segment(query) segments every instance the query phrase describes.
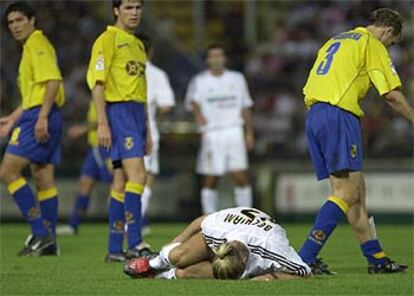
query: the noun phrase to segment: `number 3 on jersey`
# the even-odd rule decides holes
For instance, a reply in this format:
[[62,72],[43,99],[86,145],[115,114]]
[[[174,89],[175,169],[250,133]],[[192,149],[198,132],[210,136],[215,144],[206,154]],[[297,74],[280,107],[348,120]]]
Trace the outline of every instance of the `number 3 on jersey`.
[[327,50],[326,51],[327,55],[326,55],[324,60],[320,63],[317,69],[317,74],[320,75],[326,75],[329,70],[331,66],[334,56],[334,55],[338,50],[341,44],[340,42],[336,42],[332,44],[331,44]]

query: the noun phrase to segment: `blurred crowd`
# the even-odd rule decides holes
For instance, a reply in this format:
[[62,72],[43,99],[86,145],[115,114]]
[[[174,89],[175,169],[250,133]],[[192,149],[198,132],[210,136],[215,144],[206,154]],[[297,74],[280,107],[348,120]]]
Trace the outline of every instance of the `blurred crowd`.
[[[413,71],[413,1],[256,1],[257,44],[245,44],[243,37],[244,31],[244,6],[242,1],[226,1],[208,0],[205,6],[206,43],[220,40],[228,47],[229,67],[243,71],[248,79],[254,102],[254,115],[256,138],[256,147],[253,155],[256,159],[297,157],[307,157],[304,129],[305,108],[303,104],[302,89],[319,47],[334,34],[361,25],[366,25],[371,11],[382,6],[396,9],[402,13],[406,21],[403,42],[390,50],[396,67],[403,82],[405,94],[412,103],[414,90]],[[37,26],[45,32],[57,49],[59,64],[63,73],[67,103],[63,110],[67,125],[84,120],[90,95],[85,82],[85,74],[92,43],[112,19],[109,1],[33,1],[37,18]],[[177,6],[177,1],[148,2],[144,5],[149,7],[139,31],[151,33],[157,47],[155,63],[166,70],[176,94],[177,108],[167,119],[172,122],[190,121],[191,117],[186,113],[183,101],[187,83],[192,76],[203,67],[202,49],[193,43],[180,42],[180,32],[193,40],[185,29],[191,17],[183,18],[183,13],[192,13],[192,4],[188,2],[178,16],[157,13],[156,8],[163,6]],[[413,155],[413,130],[411,125],[391,113],[375,92],[371,91],[364,104],[366,115],[362,121],[364,128],[365,155],[369,157],[409,157]],[[21,47],[12,39],[4,23],[1,29],[1,54],[0,115],[5,115],[19,103],[19,96],[16,86],[16,77]],[[65,138],[63,144],[65,165],[69,167],[80,162],[85,144],[75,145]],[[183,136],[170,137],[168,141],[186,141]],[[2,2],[0,10],[2,17],[8,2]],[[169,124],[167,133],[175,133]],[[194,149],[194,145],[183,145]]]

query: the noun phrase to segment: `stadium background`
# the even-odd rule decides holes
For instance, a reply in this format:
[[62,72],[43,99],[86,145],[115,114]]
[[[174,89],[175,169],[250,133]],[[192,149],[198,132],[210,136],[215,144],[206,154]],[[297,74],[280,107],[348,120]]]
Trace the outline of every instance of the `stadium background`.
[[[303,221],[307,214],[313,215],[326,196],[327,184],[315,182],[308,157],[303,133],[305,113],[301,91],[319,46],[332,35],[356,26],[366,24],[370,12],[379,7],[389,7],[399,10],[405,18],[404,41],[390,50],[393,59],[404,85],[404,92],[412,103],[414,90],[413,67],[413,1],[162,1],[146,0],[144,8],[144,17],[138,31],[151,35],[156,49],[154,63],[167,71],[176,96],[177,106],[160,124],[161,134],[161,173],[158,177],[149,211],[150,219],[186,221],[200,214],[199,191],[200,177],[193,174],[198,145],[198,136],[190,115],[185,109],[183,101],[187,84],[192,75],[203,69],[203,48],[211,42],[219,41],[228,47],[229,68],[245,72],[254,101],[254,123],[256,138],[255,150],[250,154],[251,173],[255,194],[255,205],[276,215],[281,221]],[[380,216],[380,221],[395,221],[396,216],[412,223],[414,206],[413,161],[413,131],[411,125],[392,114],[373,90],[365,102],[366,115],[362,121],[364,133],[365,168],[367,172],[369,207]],[[60,66],[63,73],[67,102],[64,108],[65,130],[72,124],[84,121],[90,96],[85,81],[85,72],[93,40],[113,20],[110,1],[31,1],[36,11],[38,27],[44,31],[56,47]],[[77,184],[79,169],[87,147],[85,139],[71,141],[63,137],[63,163],[57,167],[57,183],[60,193],[60,217],[64,219],[70,212]],[[20,49],[3,24],[1,28],[1,54],[0,115],[7,115],[19,102],[16,80]],[[106,218],[106,187],[100,184],[95,191],[89,218],[101,220]],[[1,221],[21,220],[17,209],[1,186]],[[233,205],[231,180],[224,178],[220,184],[221,207]],[[9,2],[1,2],[1,15]],[[6,139],[1,139],[2,155],[6,144]]]

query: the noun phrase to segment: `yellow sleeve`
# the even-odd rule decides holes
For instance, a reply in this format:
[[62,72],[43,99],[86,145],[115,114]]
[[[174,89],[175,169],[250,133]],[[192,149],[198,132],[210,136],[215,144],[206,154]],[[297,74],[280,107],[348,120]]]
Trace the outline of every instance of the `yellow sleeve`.
[[87,77],[89,88],[92,89],[96,85],[97,81],[106,82],[109,71],[114,53],[114,37],[112,34],[108,34],[104,33],[96,40],[93,46],[92,50],[90,64],[89,62],[88,77]]
[[401,82],[398,73],[397,73],[386,48],[380,41],[376,41],[371,37],[368,41],[367,47],[366,58],[366,66],[368,75],[371,81],[381,96],[397,88],[401,88]]
[[56,54],[52,46],[46,38],[37,38],[39,39],[32,40],[29,46],[29,51],[32,64],[33,73],[35,82],[39,83],[51,80],[62,80],[61,74],[57,64],[57,59]]

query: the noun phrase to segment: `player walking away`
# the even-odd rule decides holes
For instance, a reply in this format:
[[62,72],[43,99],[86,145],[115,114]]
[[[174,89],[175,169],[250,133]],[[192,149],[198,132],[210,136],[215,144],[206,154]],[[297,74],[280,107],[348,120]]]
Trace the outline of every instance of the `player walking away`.
[[[141,232],[141,196],[143,192],[146,176],[143,157],[146,153],[150,152],[152,143],[146,113],[146,89],[145,66],[147,59],[143,45],[139,39],[134,35],[134,31],[140,23],[143,4],[143,0],[113,0],[113,9],[116,19],[115,26],[108,26],[106,31],[99,36],[93,46],[87,76],[87,81],[91,90],[97,113],[98,125],[97,131],[99,144],[105,148],[111,150],[114,172],[109,205],[109,218],[110,228],[107,262],[122,261],[128,258],[140,256],[149,251],[148,246],[142,241]],[[124,255],[122,247],[125,223],[127,223],[128,245],[128,251]]]
[[299,254],[306,263],[310,265],[315,274],[332,274],[325,263],[316,257],[342,216],[346,216],[361,245],[362,252],[368,261],[368,273],[384,273],[401,272],[407,269],[407,265],[395,263],[385,254],[370,228],[366,206],[365,183],[362,171],[362,148],[360,118],[363,114],[359,104],[363,100],[372,82],[379,93],[394,110],[409,121],[414,123],[414,110],[407,102],[401,91],[401,82],[386,49],[401,40],[402,19],[399,13],[390,9],[382,8],[373,12],[368,27],[361,27],[336,35],[322,46],[304,88],[305,103],[309,110],[306,119],[306,130],[311,158],[316,171],[318,181],[329,177],[331,186],[331,195],[319,211],[314,225]]
[[217,188],[218,178],[229,171],[232,175],[235,185],[234,193],[237,206],[252,206],[252,190],[247,175],[248,162],[246,149],[251,150],[254,145],[254,140],[251,110],[252,100],[243,74],[225,69],[226,57],[224,46],[213,44],[206,49],[206,60],[208,69],[195,76],[189,85],[186,97],[187,102],[191,103],[193,114],[202,134],[201,144],[197,164],[197,172],[205,176],[201,192],[201,199],[202,209],[204,214],[212,213],[218,209],[218,193]]
[[[26,2],[15,2],[6,9],[5,16],[10,31],[14,38],[23,45],[23,49],[19,67],[18,84],[22,100],[21,104],[8,116],[0,118],[0,136],[5,137],[13,129],[0,169],[0,177],[15,201],[24,218],[31,227],[31,234],[26,240],[24,248],[19,252],[18,256],[58,255],[58,250],[55,238],[55,229],[57,220],[58,204],[58,192],[54,183],[54,166],[60,162],[60,144],[62,125],[62,118],[60,110],[64,103],[64,96],[61,73],[58,67],[55,50],[44,34],[35,27],[35,17],[32,9]],[[38,204],[33,192],[22,175],[22,171],[29,163],[37,192]]]
[[90,200],[90,196],[95,185],[99,180],[108,184],[112,183],[112,164],[109,151],[103,147],[99,147],[97,133],[97,126],[96,109],[92,100],[91,102],[88,111],[86,124],[79,124],[71,126],[68,131],[68,137],[71,139],[75,139],[83,136],[87,133],[87,139],[89,147],[85,158],[82,165],[78,187],[78,191],[68,225],[57,226],[57,235],[74,235],[78,233],[80,224],[82,221],[88,209]]
[[124,267],[124,272],[132,277],[140,278],[153,277],[170,279],[181,278],[247,279],[266,280],[302,278],[310,276],[312,271],[302,260],[289,243],[284,229],[268,215],[254,208],[238,207],[223,210],[197,218],[179,235],[171,243],[164,246],[158,256],[151,259],[147,258],[139,258],[129,261]]
[[149,229],[148,223],[145,216],[148,209],[154,183],[155,177],[159,172],[159,147],[160,135],[157,124],[157,119],[170,112],[175,103],[174,94],[167,75],[163,70],[151,63],[154,52],[150,38],[148,36],[140,35],[139,38],[144,44],[148,58],[145,71],[147,82],[147,99],[148,113],[152,142],[152,150],[150,155],[144,157],[145,165],[147,172],[147,177],[142,198],[143,234],[148,233]]

